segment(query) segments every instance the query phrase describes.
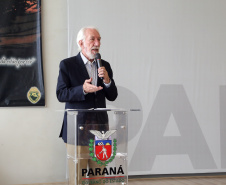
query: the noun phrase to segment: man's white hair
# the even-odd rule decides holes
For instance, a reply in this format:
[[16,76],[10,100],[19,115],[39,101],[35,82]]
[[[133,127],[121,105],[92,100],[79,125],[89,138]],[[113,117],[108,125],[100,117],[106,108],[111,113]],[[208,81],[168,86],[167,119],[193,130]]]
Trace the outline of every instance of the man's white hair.
[[79,42],[80,40],[85,41],[85,31],[88,29],[92,29],[96,30],[99,34],[99,31],[96,27],[90,26],[89,27],[85,27],[81,28],[77,35],[77,39],[78,51],[81,51],[82,49],[79,44]]

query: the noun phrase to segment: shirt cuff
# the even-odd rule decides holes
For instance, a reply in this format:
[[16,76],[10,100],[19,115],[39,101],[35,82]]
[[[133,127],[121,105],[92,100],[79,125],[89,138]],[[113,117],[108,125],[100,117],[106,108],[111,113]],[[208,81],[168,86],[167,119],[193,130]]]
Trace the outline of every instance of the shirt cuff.
[[85,93],[84,89],[83,88],[83,94],[86,95],[89,93]]
[[110,82],[107,84],[103,82],[106,88],[109,88],[111,84],[111,79]]

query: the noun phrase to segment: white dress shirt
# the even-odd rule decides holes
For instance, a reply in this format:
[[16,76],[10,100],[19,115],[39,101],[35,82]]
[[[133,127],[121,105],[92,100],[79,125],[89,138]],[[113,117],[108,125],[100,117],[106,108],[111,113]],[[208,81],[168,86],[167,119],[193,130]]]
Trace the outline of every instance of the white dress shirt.
[[[92,62],[89,61],[82,53],[81,51],[80,53],[81,57],[84,63],[90,78],[92,78],[92,84],[96,86],[97,86],[97,77],[98,79],[97,70],[97,65],[95,60]],[[104,82],[104,84],[107,88],[110,87],[111,83],[111,80],[110,83],[106,84]],[[88,94],[86,93],[84,92],[84,94]]]

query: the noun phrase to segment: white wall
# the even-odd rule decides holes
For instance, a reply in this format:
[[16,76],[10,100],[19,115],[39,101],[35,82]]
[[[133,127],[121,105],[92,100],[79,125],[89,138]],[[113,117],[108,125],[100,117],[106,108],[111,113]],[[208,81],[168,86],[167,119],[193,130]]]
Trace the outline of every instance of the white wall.
[[[124,0],[116,0],[112,1],[100,0],[89,1],[83,0],[69,0],[69,54],[73,56],[76,52],[76,44],[72,42],[81,26],[88,25],[94,25],[98,27],[102,36],[100,53],[102,58],[110,62],[114,73],[114,78],[118,88],[119,96],[113,104],[117,107],[130,107],[143,109],[138,117],[139,121],[134,119],[129,122],[129,175],[156,174],[226,172],[226,118],[225,114],[226,110],[226,23],[226,0]],[[78,9],[77,7],[85,7],[86,14],[82,8]]]
[[64,105],[58,102],[56,98],[55,92],[58,73],[59,61],[67,57],[67,4],[66,0],[46,0],[42,2],[42,27],[43,59],[44,77],[45,83],[46,103],[46,107],[38,107],[0,108],[0,182],[4,179],[9,180],[15,184],[24,184],[56,182],[61,182],[65,181],[66,158],[65,153],[65,146],[61,139],[58,138],[61,127],[63,113],[55,111],[57,110],[64,109]]
[[[142,1],[134,0],[135,4],[130,1],[107,1],[99,0],[95,1],[69,0],[74,3],[74,12],[70,23],[74,22],[76,26],[70,26],[76,33],[81,26],[88,25],[95,25],[99,28],[103,38],[101,51],[103,58],[111,62],[117,84],[120,88],[119,98],[116,103],[118,107],[124,107],[123,104],[132,103],[135,98],[138,102],[134,108],[140,103],[142,110],[141,122],[131,125],[134,131],[130,140],[130,170],[130,174],[176,173],[220,172],[226,170],[225,145],[226,132],[220,132],[221,128],[226,129],[225,122],[226,118],[222,116],[226,109],[226,97],[219,98],[219,94],[223,94],[226,90],[225,33],[226,28],[225,19],[225,1],[196,0],[176,0],[166,1],[146,0]],[[59,62],[68,55],[67,20],[67,0],[44,0],[42,4],[42,24],[43,58],[46,99],[46,107],[30,108],[0,108],[0,179],[6,178],[17,184],[24,184],[56,182],[64,181],[66,164],[65,145],[58,137],[61,127],[63,113],[55,110],[64,110],[64,105],[57,101],[55,93]],[[163,93],[167,90],[177,90],[188,107],[192,109],[191,113],[197,118],[192,120],[202,134],[202,138],[208,147],[215,167],[197,167],[192,165],[189,155],[180,154],[175,146],[171,147],[165,147],[167,137],[178,137],[174,130],[167,130],[168,126],[173,125],[178,127],[180,132],[190,124],[182,122],[191,119],[190,113],[187,120],[176,114],[178,110],[173,112],[176,120],[167,118],[157,125],[155,114],[164,117],[165,105],[175,104],[169,98],[161,102],[162,97],[168,98]],[[138,151],[146,148],[152,152],[159,147],[163,149],[158,153],[148,153],[140,160],[133,160],[139,157]],[[160,124],[165,131],[163,137],[155,139],[155,132]],[[86,7],[86,14],[82,17],[77,7]],[[149,156],[157,156],[149,165]],[[97,5],[102,11],[93,11]],[[185,108],[184,102],[180,101],[180,107]],[[205,159],[206,153],[197,157]],[[126,73],[128,65],[130,70],[130,74]],[[164,139],[161,145],[157,139]],[[151,135],[147,141],[143,136],[147,136]],[[147,87],[147,90],[141,91],[142,87]],[[165,111],[171,113],[171,107]],[[141,133],[150,129],[150,133]],[[138,17],[144,15],[144,20]],[[176,99],[177,95],[169,97]],[[178,165],[178,159],[183,162]],[[220,104],[222,99],[224,100],[224,104]],[[155,146],[156,142],[160,146]]]

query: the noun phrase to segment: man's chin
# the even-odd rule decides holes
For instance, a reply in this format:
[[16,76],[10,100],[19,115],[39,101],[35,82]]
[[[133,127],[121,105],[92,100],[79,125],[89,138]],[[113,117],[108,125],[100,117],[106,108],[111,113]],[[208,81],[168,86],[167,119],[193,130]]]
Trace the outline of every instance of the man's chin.
[[92,54],[88,57],[92,60],[93,59],[95,59],[95,55],[93,54]]
[[95,55],[99,52],[98,51],[90,54],[90,59],[95,59]]
[[97,53],[93,52],[92,53],[90,52],[85,54],[87,55],[86,56],[91,60],[95,59],[95,54]]

